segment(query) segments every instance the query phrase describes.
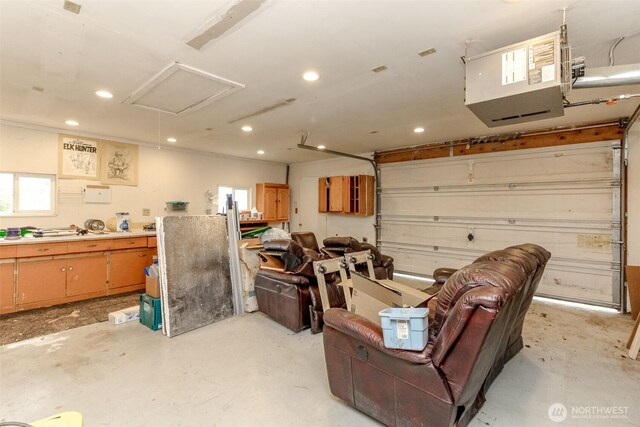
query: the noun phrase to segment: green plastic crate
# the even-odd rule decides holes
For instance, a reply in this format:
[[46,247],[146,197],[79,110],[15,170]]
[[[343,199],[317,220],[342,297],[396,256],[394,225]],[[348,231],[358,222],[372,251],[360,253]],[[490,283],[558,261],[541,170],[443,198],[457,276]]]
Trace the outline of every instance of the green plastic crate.
[[145,294],[140,294],[140,316],[139,321],[146,326],[155,331],[162,327],[162,315],[160,298],[155,298]]

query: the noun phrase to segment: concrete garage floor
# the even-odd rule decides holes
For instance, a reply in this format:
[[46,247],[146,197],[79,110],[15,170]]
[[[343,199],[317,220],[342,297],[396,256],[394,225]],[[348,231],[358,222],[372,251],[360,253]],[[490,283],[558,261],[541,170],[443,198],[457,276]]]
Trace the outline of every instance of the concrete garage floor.
[[[137,323],[114,326],[108,323],[99,323],[0,347],[0,421],[33,421],[62,411],[77,410],[83,414],[85,426],[374,426],[378,423],[331,396],[327,384],[321,335],[311,335],[307,330],[294,335],[259,312],[230,319],[169,339]],[[627,359],[624,345],[633,324],[628,316],[571,308],[535,301],[527,317],[524,333],[526,347],[509,363],[490,389],[486,403],[471,425],[476,426],[589,426],[640,425],[640,409],[636,403],[640,392],[640,362]],[[624,407],[622,418],[585,416],[586,407]],[[569,417],[561,423],[552,422],[547,411],[553,403],[562,403],[568,408]],[[583,419],[571,416],[572,409],[579,411]]]

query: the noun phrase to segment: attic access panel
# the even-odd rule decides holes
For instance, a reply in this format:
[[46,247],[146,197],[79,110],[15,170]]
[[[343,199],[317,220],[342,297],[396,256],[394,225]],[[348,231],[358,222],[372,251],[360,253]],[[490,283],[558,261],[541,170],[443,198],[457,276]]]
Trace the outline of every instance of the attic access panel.
[[123,103],[176,115],[181,115],[207,106],[245,87],[244,85],[180,63],[174,62],[132,93]]

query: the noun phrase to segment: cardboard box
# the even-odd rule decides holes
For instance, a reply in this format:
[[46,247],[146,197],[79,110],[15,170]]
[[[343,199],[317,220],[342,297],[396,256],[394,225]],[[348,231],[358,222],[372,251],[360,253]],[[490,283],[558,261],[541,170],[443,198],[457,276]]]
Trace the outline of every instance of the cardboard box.
[[424,306],[430,295],[400,283],[389,280],[374,280],[357,273],[353,272],[351,274],[353,290],[350,311],[362,316],[381,326],[380,311],[390,307],[417,307]]
[[136,306],[128,308],[109,313],[108,316],[109,320],[116,325],[140,319],[139,318],[139,306]]
[[246,247],[251,248],[260,247],[263,245],[262,244],[259,237],[257,238],[252,238],[242,239],[238,241],[239,245],[237,246],[242,247],[246,244]]
[[146,284],[145,293],[150,296],[154,298],[160,298],[160,289],[159,278],[157,277],[152,277],[147,275],[146,278]]

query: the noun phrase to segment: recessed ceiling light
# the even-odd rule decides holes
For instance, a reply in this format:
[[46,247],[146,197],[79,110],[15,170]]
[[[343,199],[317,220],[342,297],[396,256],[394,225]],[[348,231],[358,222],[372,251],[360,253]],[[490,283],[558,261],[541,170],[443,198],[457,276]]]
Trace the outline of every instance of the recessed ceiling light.
[[415,133],[423,133],[425,129],[421,127],[416,127],[414,130]]
[[173,143],[177,142],[177,139],[172,137],[168,137],[170,138],[167,138],[167,142]]
[[251,132],[253,130],[251,126],[245,125],[246,126],[242,126],[241,130],[245,132]]
[[303,74],[303,79],[307,81],[315,81],[319,79],[319,74],[313,71],[308,71]]
[[80,123],[74,120],[66,120],[65,123],[70,126],[78,126],[79,124]]
[[326,147],[323,145],[318,145],[317,148],[321,150],[324,150]]
[[103,98],[109,99],[113,98],[113,94],[107,91],[103,90],[99,90],[95,92],[96,95]]
[[258,150],[257,153],[257,154],[262,155],[266,153],[262,150]]

